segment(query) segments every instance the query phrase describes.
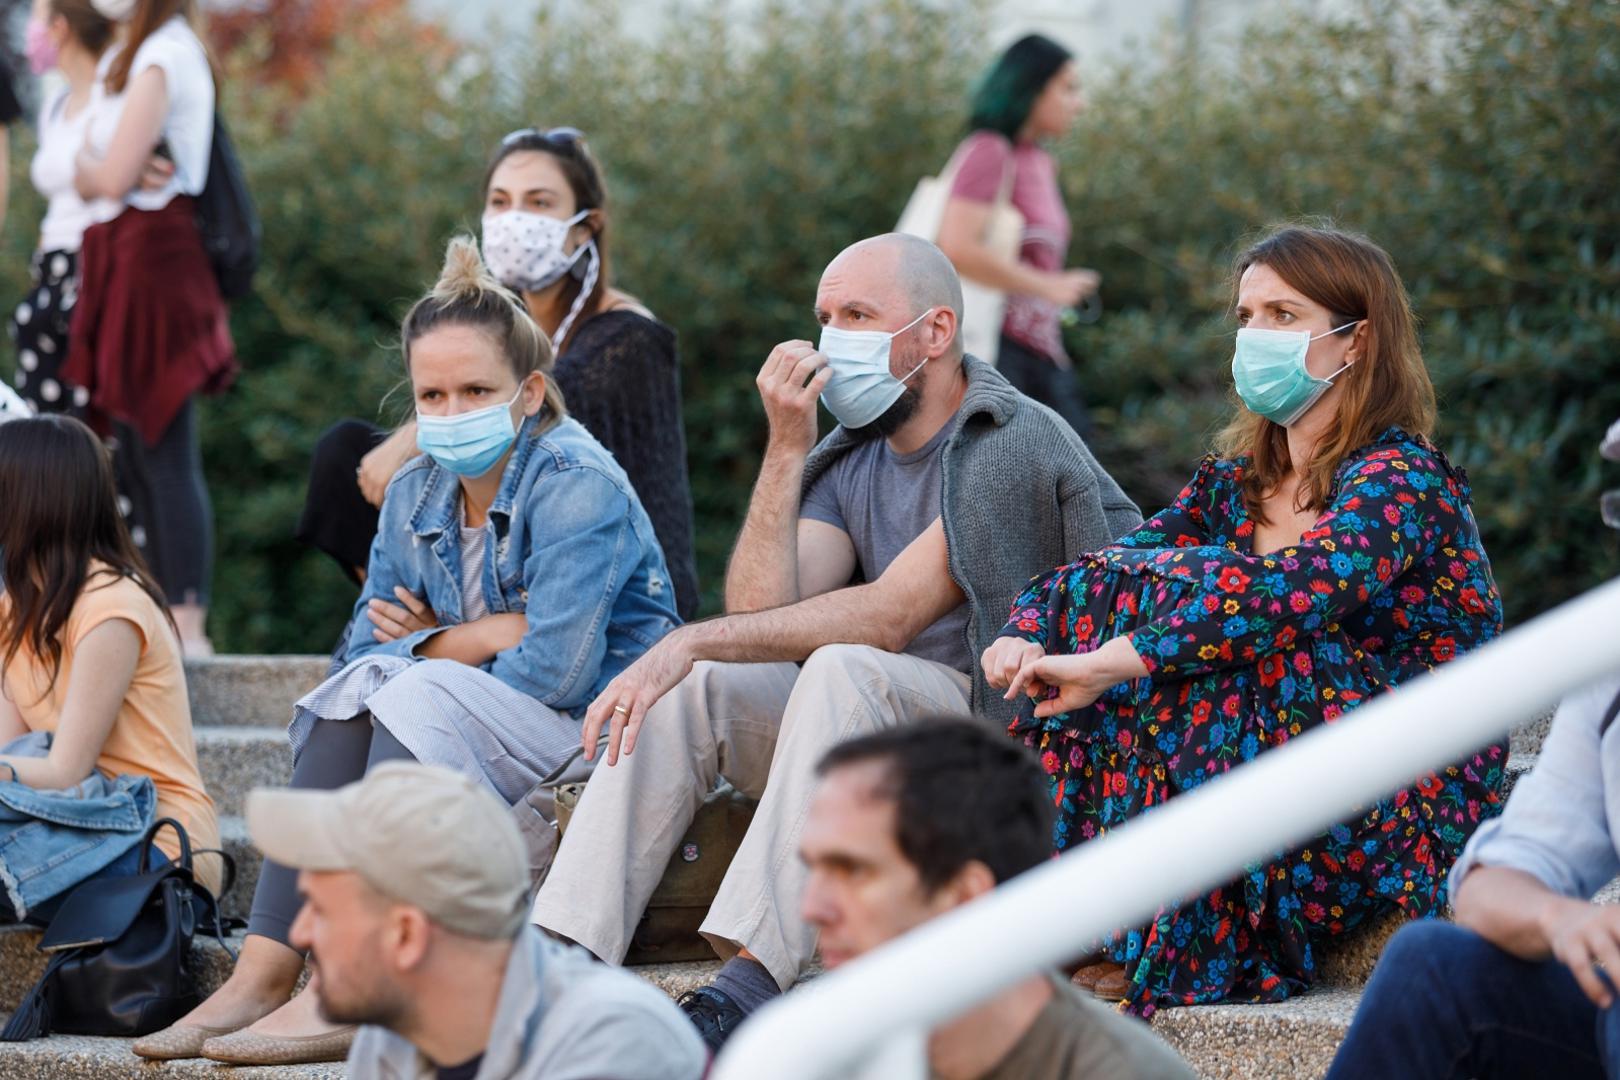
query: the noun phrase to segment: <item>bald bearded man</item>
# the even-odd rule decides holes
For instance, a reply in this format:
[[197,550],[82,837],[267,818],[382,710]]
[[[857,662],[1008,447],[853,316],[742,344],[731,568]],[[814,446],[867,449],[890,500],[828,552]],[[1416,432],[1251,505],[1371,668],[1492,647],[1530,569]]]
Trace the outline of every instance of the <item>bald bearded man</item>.
[[[1013,389],[993,368],[961,352],[961,285],[949,260],[926,240],[893,233],[855,243],[826,267],[814,302],[821,342],[787,341],[774,348],[756,379],[771,429],[765,458],[726,578],[726,616],[675,630],[612,682],[589,708],[582,732],[587,755],[606,731],[606,759],[586,787],[533,911],[533,922],[619,963],[652,892],[701,802],[720,776],[762,802],[701,930],[727,962],[716,982],[680,1002],[711,1047],[717,1048],[747,1013],[793,983],[814,954],[817,933],[798,914],[806,873],[796,854],[819,759],[836,742],[932,715],[978,713],[999,723],[1013,708],[988,689],[973,662],[1002,627],[1013,600],[1034,573],[1100,547],[1139,524],[1140,513],[1061,418]],[[841,423],[817,446],[817,396]]]

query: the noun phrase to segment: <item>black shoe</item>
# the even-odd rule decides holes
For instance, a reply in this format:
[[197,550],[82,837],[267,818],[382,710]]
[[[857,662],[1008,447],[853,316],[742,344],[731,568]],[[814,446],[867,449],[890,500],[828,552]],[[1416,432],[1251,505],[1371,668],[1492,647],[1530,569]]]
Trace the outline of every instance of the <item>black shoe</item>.
[[722,1046],[747,1016],[724,992],[710,985],[682,994],[676,1003],[693,1023],[701,1037],[712,1053],[718,1054]]

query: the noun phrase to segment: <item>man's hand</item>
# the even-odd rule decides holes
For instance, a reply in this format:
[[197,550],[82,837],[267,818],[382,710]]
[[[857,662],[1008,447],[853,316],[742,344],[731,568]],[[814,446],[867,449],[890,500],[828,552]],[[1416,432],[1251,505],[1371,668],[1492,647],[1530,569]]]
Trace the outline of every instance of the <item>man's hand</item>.
[[1022,669],[1045,655],[1045,649],[1040,645],[1015,637],[998,637],[982,654],[980,663],[988,685],[997,689],[1007,689]]
[[395,605],[378,598],[372,599],[368,605],[367,616],[374,625],[373,637],[379,642],[384,644],[407,636],[420,630],[435,628],[439,625],[435,613],[425,600],[419,599],[402,586],[397,586],[394,591],[401,604]]
[[769,423],[769,437],[772,448],[806,457],[815,444],[817,433],[817,399],[832,375],[827,361],[809,341],[795,340],[779,344],[770,354],[756,379]]
[[1554,956],[1569,969],[1588,998],[1600,1009],[1606,1008],[1614,1001],[1614,994],[1604,975],[1610,980],[1620,979],[1620,906],[1594,904],[1561,897],[1548,903],[1541,917]]
[[612,680],[587,710],[581,733],[583,752],[586,760],[594,759],[599,736],[605,725],[609,725],[606,765],[615,765],[621,752],[631,754],[647,710],[682,680],[692,669],[693,661],[689,641],[692,627],[684,627],[668,634],[629,667]]

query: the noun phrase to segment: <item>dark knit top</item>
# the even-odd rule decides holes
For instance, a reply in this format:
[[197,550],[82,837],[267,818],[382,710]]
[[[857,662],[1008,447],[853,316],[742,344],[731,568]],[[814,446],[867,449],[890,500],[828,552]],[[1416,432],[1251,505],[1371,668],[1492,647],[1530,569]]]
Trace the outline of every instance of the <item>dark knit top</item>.
[[669,326],[634,311],[621,309],[601,312],[576,326],[552,373],[564,395],[568,412],[611,452],[627,474],[652,523],[673,580],[677,612],[688,620],[697,609],[698,592],[693,543],[693,509],[687,465],[676,336]]

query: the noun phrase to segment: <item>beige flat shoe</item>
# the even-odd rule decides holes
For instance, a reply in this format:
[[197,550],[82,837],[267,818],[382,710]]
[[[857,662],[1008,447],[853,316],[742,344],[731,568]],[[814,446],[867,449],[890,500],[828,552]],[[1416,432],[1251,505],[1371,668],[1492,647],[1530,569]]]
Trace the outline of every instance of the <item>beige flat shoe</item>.
[[167,1060],[199,1057],[204,1043],[209,1039],[229,1034],[236,1029],[225,1027],[211,1027],[196,1025],[176,1024],[136,1040],[131,1048],[136,1055],[153,1060]]
[[331,1032],[310,1036],[278,1036],[264,1035],[245,1029],[207,1040],[201,1048],[201,1056],[211,1060],[240,1065],[286,1065],[342,1061],[346,1058],[358,1027],[350,1025]]

